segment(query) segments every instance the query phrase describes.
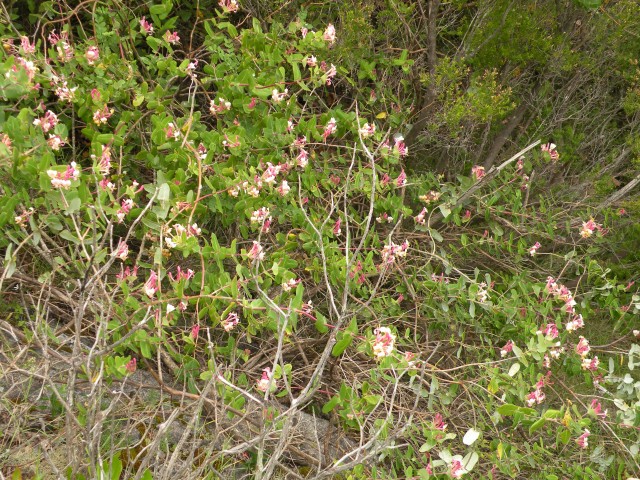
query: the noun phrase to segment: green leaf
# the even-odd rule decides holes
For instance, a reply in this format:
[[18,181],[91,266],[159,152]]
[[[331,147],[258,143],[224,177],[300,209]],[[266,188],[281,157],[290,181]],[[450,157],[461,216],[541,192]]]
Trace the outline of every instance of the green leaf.
[[439,205],[439,207],[442,214],[445,219],[451,214],[451,210],[447,205],[443,204]]
[[340,356],[348,347],[351,343],[353,338],[352,334],[347,332],[339,332],[337,335],[338,339],[332,350],[332,355],[336,357]]
[[171,194],[169,185],[166,183],[164,183],[159,187],[158,200],[163,201],[168,201],[170,198],[170,194]]
[[497,412],[501,415],[505,416],[509,416],[515,414],[519,409],[519,407],[515,405],[511,404],[505,404],[498,407]]
[[594,9],[598,8],[602,5],[603,1],[604,0],[574,0],[575,3],[582,7],[586,9]]
[[532,434],[544,426],[547,420],[544,418],[540,418],[540,419],[536,421],[530,426],[529,430],[529,434]]
[[340,401],[340,397],[338,395],[334,395],[322,408],[322,413],[326,414],[330,412],[338,405]]

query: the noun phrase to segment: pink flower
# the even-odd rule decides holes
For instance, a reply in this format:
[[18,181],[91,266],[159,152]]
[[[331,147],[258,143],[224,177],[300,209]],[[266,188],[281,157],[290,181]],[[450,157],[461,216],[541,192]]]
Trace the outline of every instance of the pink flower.
[[597,370],[599,366],[599,360],[597,356],[594,356],[593,359],[585,358],[584,357],[582,361],[582,365],[581,365],[583,370],[589,370],[593,372],[597,371]]
[[542,388],[538,387],[532,392],[528,394],[526,398],[526,402],[529,407],[533,406],[534,404],[538,404],[542,403],[545,399],[546,397],[544,393],[541,389]]
[[420,200],[428,204],[437,201],[441,196],[441,192],[436,192],[438,191],[431,190],[426,194],[419,197]]
[[122,220],[123,222],[125,216],[130,212],[134,205],[134,203],[132,199],[125,199],[123,200],[122,200],[120,209],[117,211],[116,215],[118,219],[118,223],[122,223]]
[[112,255],[116,258],[117,258],[123,261],[127,258],[129,251],[129,249],[126,243],[121,240],[120,240],[116,249],[113,253]]
[[450,470],[450,474],[452,478],[460,478],[467,473],[468,473],[464,468],[460,460],[454,459],[451,461]]
[[149,278],[144,285],[144,291],[147,296],[151,299],[155,295],[159,288],[158,281],[158,277],[155,271],[152,270],[150,274]]
[[376,217],[376,222],[379,223],[389,223],[393,222],[393,217],[389,215],[385,212],[380,215],[381,216]]
[[327,72],[325,74],[327,78],[326,83],[327,85],[331,85],[331,79],[335,77],[337,73],[337,71],[335,65],[331,64],[331,66]]
[[582,315],[575,315],[571,320],[567,322],[566,326],[566,330],[570,332],[571,332],[584,327],[584,323]]
[[583,222],[582,227],[580,234],[582,238],[590,238],[596,229],[601,229],[601,226],[595,222],[593,218],[586,222]]
[[153,34],[154,30],[154,29],[153,25],[146,20],[146,17],[142,17],[140,20],[140,25],[143,33],[147,35],[149,35]]
[[308,28],[304,27],[302,27],[301,30],[301,35],[303,39],[306,38],[306,37],[308,33]]
[[426,224],[426,220],[425,218],[427,213],[427,209],[425,206],[421,211],[414,219],[415,222],[421,225],[425,225]]
[[598,400],[594,398],[591,403],[590,408],[590,412],[591,412],[597,416],[605,418],[607,414],[607,410],[606,409],[603,413],[601,404]]
[[33,121],[33,125],[40,126],[45,133],[47,133],[58,124],[58,120],[57,116],[54,112],[47,110],[42,118],[38,118]]
[[536,242],[529,250],[529,255],[533,257],[537,252],[537,251],[541,246],[542,245],[538,242]]
[[342,219],[338,218],[333,227],[333,234],[336,236],[340,236],[341,234],[341,220]]
[[272,381],[273,375],[270,368],[266,367],[263,371],[261,379],[256,383],[256,389],[262,392],[266,392],[270,387]]
[[89,65],[93,65],[96,61],[98,61],[100,56],[99,49],[97,46],[89,46],[85,53],[85,57]]
[[545,328],[544,330],[538,330],[538,333],[541,333],[550,339],[554,339],[557,338],[559,333],[557,327],[555,323],[548,323]]
[[65,141],[58,135],[51,135],[50,133],[47,143],[50,148],[55,151],[59,151],[61,147],[65,145]]
[[132,269],[131,270],[129,266],[127,266],[124,271],[118,274],[116,274],[116,278],[119,280],[124,280],[129,278],[130,277],[136,277],[137,275],[138,267],[136,266]]
[[510,353],[513,349],[514,344],[512,340],[509,340],[502,348],[500,351],[500,354],[502,358],[506,357],[508,353]]
[[253,260],[257,260],[261,261],[264,259],[265,255],[263,248],[258,242],[254,241],[251,249],[248,253],[248,257]]
[[51,180],[51,184],[53,188],[62,189],[68,189],[71,185],[71,181],[79,178],[80,174],[80,170],[77,169],[76,162],[71,162],[71,164],[67,166],[66,172],[60,172],[56,170],[47,170],[47,174]]
[[402,170],[400,174],[396,180],[395,183],[398,188],[404,187],[406,185],[407,181],[407,177],[405,172],[402,168]]
[[472,174],[476,181],[478,181],[484,177],[485,175],[485,167],[476,165],[472,167]]
[[174,124],[170,122],[165,129],[165,133],[167,141],[168,140],[172,139],[176,140],[180,138],[180,131]]
[[277,175],[281,172],[281,165],[273,165],[269,162],[267,162],[268,167],[267,167],[260,178],[266,183],[272,184],[276,182]]
[[381,252],[382,259],[384,264],[390,264],[394,262],[397,257],[405,257],[409,246],[409,242],[405,240],[402,245],[398,245],[391,241],[390,244],[384,246]]
[[6,134],[2,133],[4,134],[0,134],[0,144],[2,144],[11,152],[12,143],[10,137]]
[[325,142],[330,135],[336,132],[337,128],[337,123],[336,119],[332,117],[328,123],[325,127],[323,134],[323,138]]
[[259,223],[261,224],[268,218],[270,211],[267,207],[261,207],[261,208],[253,212],[251,217],[250,219],[251,223]]
[[290,279],[289,281],[282,283],[282,287],[284,291],[288,292],[297,287],[297,285],[301,283],[301,279]]
[[371,136],[375,133],[376,129],[375,125],[373,124],[365,123],[359,130],[359,134],[364,138]]
[[310,57],[306,57],[305,62],[308,67],[312,68],[317,66],[317,60],[315,56],[308,56]]
[[186,73],[190,76],[194,78],[198,78],[195,72],[199,63],[197,59],[195,59],[187,65],[186,69]]
[[106,124],[108,120],[112,115],[114,111],[113,109],[109,109],[106,104],[103,109],[94,111],[93,120],[96,125],[101,125]]
[[195,324],[192,326],[191,333],[191,338],[195,341],[198,337],[200,329],[200,325],[199,324]]
[[195,272],[191,269],[187,269],[186,271],[182,270],[180,266],[177,266],[176,271],[176,273],[175,278],[170,272],[168,275],[170,279],[174,282],[178,282],[182,280],[188,280],[192,279],[195,274]]
[[587,429],[585,429],[582,435],[576,439],[576,443],[578,444],[580,448],[585,449],[589,448],[588,447],[588,438],[590,435],[590,431]]
[[92,154],[91,157],[93,161],[98,163],[98,169],[102,175],[109,175],[111,167],[111,162],[110,147],[102,145],[102,153],[99,158]]
[[541,145],[541,151],[543,152],[547,152],[549,155],[551,160],[555,162],[559,159],[559,154],[556,149],[556,145],[553,143],[546,143]]
[[332,24],[328,24],[325,30],[323,35],[323,39],[326,41],[331,45],[335,42],[336,38],[336,32],[335,28]]
[[404,141],[404,137],[400,135],[397,135],[394,139],[395,142],[394,147],[394,151],[401,157],[407,156],[408,154],[408,148],[405,143]]
[[28,37],[22,35],[21,40],[21,47],[24,54],[30,54],[35,52],[35,43],[31,44]]
[[272,101],[275,103],[279,103],[285,99],[288,95],[288,90],[286,87],[285,90],[281,93],[276,89],[272,89]]
[[300,148],[300,152],[296,158],[296,163],[298,167],[305,168],[308,164],[308,160],[309,154],[304,148]]
[[226,332],[230,332],[232,330],[238,325],[240,320],[238,314],[234,312],[230,312],[225,319],[221,322],[223,327]]
[[231,109],[231,103],[227,101],[224,98],[220,97],[219,96],[217,105],[214,100],[211,100],[210,105],[210,114],[217,115]]
[[173,33],[168,30],[167,30],[164,35],[163,37],[168,43],[175,44],[179,43],[180,39],[180,38],[177,31],[173,32]]
[[578,344],[576,346],[576,351],[580,356],[585,357],[590,352],[590,348],[588,340],[584,337],[580,335]]
[[99,90],[94,88],[94,89],[91,90],[90,94],[94,102],[99,102],[101,97],[101,94]]
[[392,354],[395,342],[395,335],[392,334],[390,329],[386,327],[380,327],[373,331],[376,335],[376,338],[374,342],[373,349],[374,356],[378,359],[383,358]]
[[137,361],[135,357],[133,357],[125,366],[126,371],[131,374],[135,372],[137,368]]
[[447,423],[444,423],[443,417],[441,413],[436,413],[433,420],[433,425],[436,430],[445,431],[447,427]]
[[286,180],[283,180],[281,186],[278,187],[277,190],[280,195],[284,197],[285,196],[289,193],[291,188]]
[[233,13],[238,11],[239,7],[237,0],[220,0],[218,3],[225,13]]

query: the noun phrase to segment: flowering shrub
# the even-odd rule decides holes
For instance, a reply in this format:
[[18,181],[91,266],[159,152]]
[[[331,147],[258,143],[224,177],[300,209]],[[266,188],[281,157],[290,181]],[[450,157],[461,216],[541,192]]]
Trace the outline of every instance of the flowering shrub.
[[[341,34],[334,24],[314,25],[299,18],[285,26],[274,21],[268,32],[257,19],[246,20],[237,1],[220,0],[210,17],[197,10],[198,34],[190,34],[171,0],[113,15],[109,6],[94,4],[92,33],[69,16],[44,24],[41,38],[2,30],[5,48],[0,66],[0,94],[3,100],[0,154],[0,225],[6,234],[0,241],[4,255],[0,290],[20,318],[8,318],[3,327],[51,365],[62,360],[69,371],[62,382],[43,383],[57,416],[64,415],[64,447],[74,452],[62,469],[92,479],[121,468],[124,476],[197,478],[224,463],[269,478],[278,467],[315,477],[390,478],[514,478],[522,472],[538,472],[529,457],[545,462],[561,450],[576,459],[568,475],[615,471],[632,473],[638,466],[638,438],[617,424],[636,428],[634,390],[611,362],[605,378],[604,358],[612,353],[591,339],[589,322],[604,305],[618,320],[631,292],[603,270],[595,254],[609,221],[595,212],[527,204],[532,166],[563,161],[554,144],[535,142],[496,169],[476,165],[454,179],[412,172],[405,163],[410,151],[401,133],[406,119],[402,112],[380,115],[386,105],[356,91],[352,102],[330,101],[330,88],[355,82],[333,54]],[[115,413],[130,385],[143,385],[145,377],[176,404],[146,398],[144,408],[162,411],[139,424],[163,437],[173,423],[179,425],[181,437],[166,449],[144,436],[138,449],[120,427],[137,425]],[[319,448],[319,423],[309,433],[301,419],[325,424],[327,448]],[[405,72],[406,62],[388,62],[387,74]],[[200,453],[200,440],[215,437],[213,448]],[[490,75],[476,86],[485,92],[496,79]],[[626,364],[631,371],[637,350],[631,349]],[[167,462],[154,467],[151,461],[157,453]],[[209,431],[199,419],[216,419]],[[462,116],[463,101],[449,116]],[[378,97],[394,94],[381,86]],[[178,403],[189,404],[189,419]],[[191,460],[178,466],[182,453]],[[514,429],[527,440],[514,440]]]

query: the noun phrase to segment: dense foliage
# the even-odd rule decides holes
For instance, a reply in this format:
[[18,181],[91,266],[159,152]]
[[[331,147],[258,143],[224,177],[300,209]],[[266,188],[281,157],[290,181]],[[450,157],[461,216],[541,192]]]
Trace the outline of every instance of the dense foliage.
[[434,478],[629,479],[640,475],[640,297],[638,291],[640,147],[640,8],[635,1],[386,0],[333,2],[201,0],[197,2],[89,0],[80,2],[4,2],[0,14],[0,253],[0,359],[1,474],[45,478]]

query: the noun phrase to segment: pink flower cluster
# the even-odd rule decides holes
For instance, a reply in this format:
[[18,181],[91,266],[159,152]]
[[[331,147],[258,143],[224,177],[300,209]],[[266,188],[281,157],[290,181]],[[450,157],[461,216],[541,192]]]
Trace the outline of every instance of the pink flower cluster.
[[580,234],[582,238],[588,238],[592,236],[595,230],[602,231],[602,226],[596,223],[592,217],[588,222],[583,222],[582,227]]
[[140,24],[142,33],[149,35],[153,34],[154,30],[154,28],[152,24],[146,20],[146,17],[142,17],[139,22]]
[[359,130],[359,134],[364,138],[371,136],[375,133],[376,129],[375,125],[373,124],[365,123]]
[[261,207],[261,208],[253,212],[250,220],[252,224],[257,224],[261,225],[261,233],[268,233],[272,222],[272,217],[270,216],[270,212],[269,208],[265,207]]
[[216,115],[220,114],[231,109],[231,103],[227,101],[224,98],[220,97],[219,96],[217,105],[214,100],[211,100],[209,109],[211,114]]
[[425,225],[426,223],[426,215],[428,212],[426,207],[423,207],[421,211],[414,219],[415,222],[421,225]]
[[137,276],[138,266],[134,266],[132,270],[128,265],[121,273],[116,274],[116,278],[119,280],[124,280],[129,278],[130,277],[135,277]]
[[109,118],[111,117],[114,111],[113,109],[109,109],[106,104],[103,109],[96,110],[93,116],[93,120],[96,125],[103,125],[107,123]]
[[472,167],[472,176],[476,179],[474,180],[478,181],[483,178],[486,174],[485,171],[485,167],[476,165]]
[[218,3],[225,13],[233,13],[238,11],[239,7],[237,0],[220,0]]
[[547,279],[546,290],[549,294],[553,295],[556,298],[561,300],[565,302],[564,310],[568,313],[575,314],[575,308],[576,302],[573,297],[572,293],[568,290],[566,286],[562,285],[558,285],[553,277],[549,276]]
[[195,272],[191,269],[184,270],[179,266],[178,265],[176,269],[176,273],[175,277],[170,271],[168,275],[170,279],[174,282],[178,282],[182,280],[189,280],[194,277]]
[[378,359],[386,357],[392,354],[394,347],[396,337],[392,334],[390,329],[387,327],[380,327],[373,331],[376,335],[376,337],[373,346],[373,350],[374,356]]
[[33,122],[33,125],[41,127],[44,133],[48,133],[52,129],[58,124],[58,120],[57,116],[54,112],[47,110],[43,117],[35,119]]
[[391,241],[390,244],[384,246],[381,253],[382,257],[383,264],[392,264],[397,257],[405,257],[410,243],[406,239],[400,246]]
[[120,240],[116,249],[112,254],[114,257],[119,259],[123,261],[127,258],[129,251],[129,249],[127,245],[124,241]]
[[77,167],[76,162],[71,162],[63,173],[56,170],[47,170],[47,174],[50,178],[52,187],[58,189],[69,189],[71,185],[71,181],[78,179],[80,175],[80,171]]
[[327,138],[331,135],[336,132],[337,128],[337,123],[336,119],[332,117],[328,123],[325,127],[323,134],[323,139],[326,143]]
[[130,212],[134,205],[134,201],[132,199],[128,198],[122,200],[120,208],[116,213],[116,215],[118,219],[118,223],[122,223],[123,222],[126,215]]
[[576,439],[576,442],[581,449],[587,449],[588,447],[588,438],[590,435],[590,431],[586,428],[581,436]]
[[500,351],[500,354],[502,358],[506,357],[508,353],[510,353],[513,349],[514,344],[512,340],[509,340],[502,348]]
[[175,248],[184,242],[188,238],[201,235],[202,231],[198,224],[194,223],[185,227],[183,225],[175,223],[172,227],[168,227],[166,230],[165,242],[169,248]]
[[267,392],[272,384],[273,374],[270,368],[266,367],[263,371],[261,379],[257,381],[256,389],[262,392]]
[[541,151],[543,152],[547,152],[549,155],[552,161],[555,161],[554,162],[558,160],[560,156],[556,149],[556,145],[553,143],[546,143],[541,145]]
[[74,51],[69,42],[68,33],[67,31],[62,31],[59,35],[55,33],[55,29],[48,37],[49,42],[56,47],[58,54],[59,59],[63,62],[67,61],[73,58],[74,54]]
[[541,404],[545,400],[546,396],[542,390],[544,386],[544,377],[541,377],[539,381],[535,384],[535,390],[529,393],[526,398],[526,404],[530,407],[536,404]]
[[252,247],[249,251],[247,255],[250,259],[255,261],[256,260],[261,261],[264,259],[265,255],[263,248],[258,242],[254,241],[253,242]]
[[542,245],[538,242],[536,242],[529,250],[529,255],[533,257],[534,256],[535,256],[538,250],[541,246]]
[[238,325],[240,320],[238,314],[234,312],[230,312],[227,316],[221,323],[223,328],[226,332],[230,332],[231,331]]
[[431,190],[426,194],[419,197],[420,200],[428,204],[437,201],[441,196],[441,192],[436,192],[438,191]]
[[152,270],[148,279],[145,283],[143,287],[144,293],[150,298],[154,297],[156,293],[159,289],[159,281],[158,276],[156,272]]

